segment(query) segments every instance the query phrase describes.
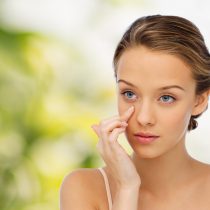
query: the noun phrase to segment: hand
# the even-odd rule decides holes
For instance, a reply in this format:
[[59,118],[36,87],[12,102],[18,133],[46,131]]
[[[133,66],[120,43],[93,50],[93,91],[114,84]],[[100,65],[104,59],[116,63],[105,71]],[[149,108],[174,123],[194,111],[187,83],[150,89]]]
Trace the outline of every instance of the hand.
[[130,157],[123,148],[117,141],[119,135],[125,131],[128,124],[126,123],[131,116],[134,111],[134,107],[130,107],[127,111],[120,116],[116,116],[106,120],[101,121],[100,124],[91,126],[99,138],[99,141],[97,146],[100,153],[107,166],[107,167],[115,181],[120,188],[127,188],[136,186],[141,184],[139,175]]

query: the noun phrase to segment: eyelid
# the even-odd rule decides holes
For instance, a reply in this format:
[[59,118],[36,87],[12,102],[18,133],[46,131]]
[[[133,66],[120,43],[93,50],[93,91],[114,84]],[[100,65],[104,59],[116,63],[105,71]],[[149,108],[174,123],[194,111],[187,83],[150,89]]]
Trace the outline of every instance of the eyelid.
[[135,94],[135,91],[131,90],[133,89],[127,88],[119,88],[120,93],[129,92],[129,91]]
[[130,92],[135,95],[137,95],[131,90],[124,90],[120,92],[122,93],[120,94],[126,94],[124,93]]
[[175,94],[171,92],[162,92],[158,95],[160,95],[160,97],[165,96],[169,96],[175,98],[177,98],[177,94]]
[[173,98],[177,98],[172,94],[161,94],[161,96],[159,97],[168,96]]

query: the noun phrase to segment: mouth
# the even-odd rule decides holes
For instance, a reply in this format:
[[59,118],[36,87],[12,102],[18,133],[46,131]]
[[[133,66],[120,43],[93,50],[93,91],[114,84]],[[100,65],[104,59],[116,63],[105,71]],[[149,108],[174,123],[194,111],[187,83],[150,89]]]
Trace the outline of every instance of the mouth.
[[159,136],[149,133],[135,133],[134,135],[136,140],[141,144],[149,144],[155,141],[159,138]]

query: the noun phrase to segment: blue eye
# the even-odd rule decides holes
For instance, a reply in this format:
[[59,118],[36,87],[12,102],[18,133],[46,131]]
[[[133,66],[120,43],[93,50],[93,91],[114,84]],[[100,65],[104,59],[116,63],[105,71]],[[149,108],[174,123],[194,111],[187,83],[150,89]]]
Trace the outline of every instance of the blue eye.
[[135,100],[137,98],[135,94],[133,92],[129,91],[125,91],[121,94],[125,96],[125,98],[131,100]]
[[160,101],[164,103],[173,103],[175,100],[175,98],[169,95],[164,95],[160,97]]

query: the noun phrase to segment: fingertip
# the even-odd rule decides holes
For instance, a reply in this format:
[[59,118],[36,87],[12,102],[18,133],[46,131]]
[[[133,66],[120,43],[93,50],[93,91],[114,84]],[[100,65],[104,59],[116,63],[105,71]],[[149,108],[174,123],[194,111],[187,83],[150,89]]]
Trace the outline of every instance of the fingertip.
[[134,110],[134,106],[130,106],[132,107],[129,107],[125,113],[127,115],[128,115],[132,114]]
[[134,106],[131,106],[131,108],[130,106],[128,110],[130,111],[134,111]]
[[134,111],[134,106],[130,106],[132,107],[129,107],[121,117],[121,119],[125,120],[126,121],[129,119]]
[[130,117],[133,113],[135,108],[136,107],[132,106],[128,109],[127,114],[128,114],[128,118],[130,118]]

